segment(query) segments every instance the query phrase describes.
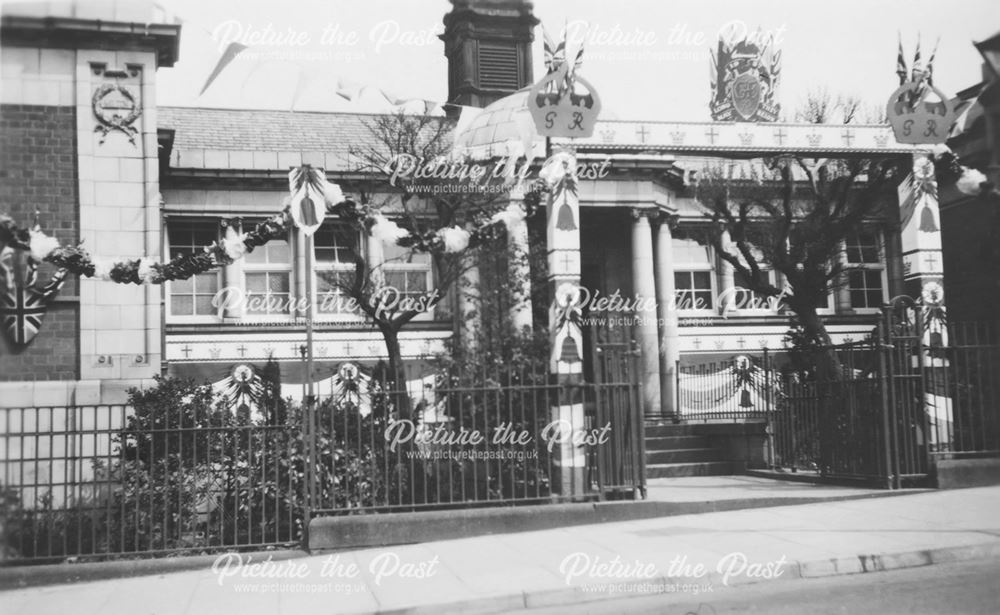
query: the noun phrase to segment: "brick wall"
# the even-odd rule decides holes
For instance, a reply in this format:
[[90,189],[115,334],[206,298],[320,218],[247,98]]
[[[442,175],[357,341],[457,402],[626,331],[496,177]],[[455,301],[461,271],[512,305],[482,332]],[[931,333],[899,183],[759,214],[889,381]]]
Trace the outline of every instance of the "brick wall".
[[945,208],[942,212],[942,243],[944,259],[944,286],[949,318],[953,322],[991,322],[1000,325],[1000,277],[997,272],[1000,268],[1000,246],[997,241],[1000,230],[1000,215],[995,204],[988,198],[979,197]]
[[[30,225],[37,209],[42,229],[65,243],[78,241],[78,184],[75,111],[73,107],[6,104],[0,106],[0,210],[11,215],[21,224]],[[51,305],[38,335],[26,348],[13,348],[0,333],[0,381],[25,380],[64,380],[78,378],[78,351],[79,329],[78,304],[73,298],[78,294],[77,280],[70,276],[59,295],[60,299]],[[43,266],[39,278],[44,282],[52,272],[52,267]]]

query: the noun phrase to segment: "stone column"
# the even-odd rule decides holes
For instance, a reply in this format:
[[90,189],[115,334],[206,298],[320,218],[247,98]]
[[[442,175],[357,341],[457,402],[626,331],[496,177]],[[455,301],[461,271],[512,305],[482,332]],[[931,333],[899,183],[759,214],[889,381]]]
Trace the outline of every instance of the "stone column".
[[[149,51],[80,50],[52,55],[51,59],[68,72],[73,65],[76,77],[66,82],[75,91],[77,140],[76,162],[79,173],[79,206],[80,238],[95,259],[120,257],[157,259],[161,245],[158,151],[155,94],[156,53]],[[125,389],[161,373],[161,289],[121,284],[89,278],[80,278],[80,379],[102,381],[99,403],[123,403]],[[110,130],[104,104],[109,109],[123,109],[118,119],[128,118],[129,123]]]
[[[635,333],[641,353],[641,363],[640,374],[642,390],[642,408],[645,418],[661,418],[660,364],[657,322],[654,314],[636,312]],[[633,292],[638,303],[648,302],[656,299],[653,245],[650,218],[659,214],[656,210],[645,210],[633,209],[632,242],[632,260]]]
[[533,325],[531,297],[531,274],[529,260],[529,253],[530,249],[527,223],[525,222],[507,229],[508,247],[508,252],[510,260],[510,282],[515,288],[516,294],[513,298],[509,316],[512,329],[517,333],[521,333],[526,329],[531,332]]
[[[242,288],[243,266],[243,259],[237,259],[223,267],[222,274],[221,288],[233,287]],[[244,307],[243,302],[228,302],[222,314],[223,319],[241,319],[244,315]],[[239,233],[242,229],[238,227],[233,230]],[[226,233],[226,229],[224,227],[221,232]]]
[[[735,286],[734,268],[729,262],[716,255],[719,265],[719,272],[718,277],[719,289],[717,296],[723,298],[725,305],[720,304],[717,308],[721,314],[725,315],[732,312],[736,307],[736,294],[733,290]],[[732,246],[732,242],[731,237],[728,231],[722,231],[721,244],[726,251],[730,253],[736,253]]]
[[660,357],[661,415],[679,418],[676,391],[676,368],[679,357],[679,344],[678,315],[676,307],[672,245],[672,230],[677,224],[677,215],[662,215],[656,235],[656,272],[657,314],[660,320],[660,338],[659,353]]
[[[849,284],[849,275],[845,272],[841,277],[840,284],[834,289],[834,308],[837,313],[845,313],[851,311]],[[842,241],[839,249],[841,262],[845,269],[849,266],[846,251],[846,242]]]
[[463,271],[459,278],[456,286],[457,306],[457,324],[459,337],[464,347],[470,348],[478,343],[482,320],[480,305],[480,273],[475,254],[465,254],[463,258]]

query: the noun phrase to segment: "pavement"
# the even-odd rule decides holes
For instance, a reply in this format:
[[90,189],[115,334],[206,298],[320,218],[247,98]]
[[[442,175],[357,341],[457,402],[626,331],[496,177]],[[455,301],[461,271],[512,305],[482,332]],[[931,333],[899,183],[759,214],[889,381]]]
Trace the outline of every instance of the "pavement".
[[829,500],[892,496],[930,490],[910,490],[892,491],[862,487],[842,486],[812,482],[802,482],[743,475],[730,476],[713,476],[647,479],[647,501],[680,503],[766,500],[769,505],[783,502],[798,503]]
[[311,613],[492,613],[662,593],[708,596],[718,587],[890,570],[959,561],[1000,557],[1000,487],[914,493],[903,496],[829,500],[817,503],[707,513],[440,541],[424,544],[362,550],[268,562],[227,554],[205,569],[142,577],[0,592],[0,611],[8,615],[62,613],[71,608],[75,615],[99,614]]

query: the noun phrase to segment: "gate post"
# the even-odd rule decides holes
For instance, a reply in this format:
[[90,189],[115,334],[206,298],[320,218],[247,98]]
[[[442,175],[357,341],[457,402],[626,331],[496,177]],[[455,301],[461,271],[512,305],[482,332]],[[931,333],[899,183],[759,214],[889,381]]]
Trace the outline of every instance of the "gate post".
[[944,379],[939,375],[946,367],[946,360],[943,355],[935,357],[948,343],[945,300],[943,282],[943,258],[937,183],[933,163],[926,152],[913,153],[912,172],[898,189],[901,228],[900,235],[903,258],[904,292],[917,301],[914,311],[916,315],[916,332],[921,346],[917,360],[923,378],[930,378],[931,386],[923,388],[921,396],[926,456],[924,463],[928,463],[931,449],[948,450],[951,446],[953,415],[952,400],[944,390],[933,385]]
[[891,433],[894,433],[894,421],[890,421],[890,414],[892,403],[892,398],[890,390],[892,384],[889,376],[887,362],[887,353],[891,352],[891,345],[885,345],[885,324],[880,320],[877,326],[876,343],[878,377],[882,403],[882,426],[883,434],[882,443],[884,454],[884,462],[886,485],[888,489],[898,488],[898,474],[896,470],[894,461],[897,453],[893,447]]
[[551,188],[547,214],[547,234],[549,281],[553,301],[550,310],[550,328],[551,352],[549,366],[550,377],[559,386],[555,405],[551,407],[551,421],[557,425],[561,440],[552,460],[556,474],[551,479],[554,492],[562,496],[583,495],[585,484],[586,451],[584,446],[573,444],[571,435],[585,428],[585,416],[583,398],[583,342],[581,326],[580,251],[580,217],[576,170],[576,155],[570,151],[562,151],[550,156],[544,163],[540,176]]

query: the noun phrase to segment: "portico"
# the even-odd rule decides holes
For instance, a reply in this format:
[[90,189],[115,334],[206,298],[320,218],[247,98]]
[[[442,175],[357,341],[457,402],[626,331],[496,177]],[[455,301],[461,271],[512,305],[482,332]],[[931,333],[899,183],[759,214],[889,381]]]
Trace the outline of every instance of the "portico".
[[[641,354],[640,369],[643,414],[648,418],[673,417],[676,411],[676,369],[679,363],[718,360],[742,353],[783,350],[788,317],[775,302],[757,301],[742,289],[732,267],[697,241],[695,230],[709,224],[693,193],[698,173],[711,160],[744,165],[763,157],[798,156],[811,159],[912,156],[916,164],[924,156],[919,147],[897,143],[889,126],[841,126],[801,124],[626,122],[599,122],[594,137],[557,143],[575,149],[580,160],[608,159],[609,176],[580,182],[583,286],[607,295],[617,291],[638,302],[653,297],[657,310],[648,314],[632,313],[631,329],[613,335],[630,336]],[[834,343],[864,338],[873,326],[870,308],[853,305],[845,288],[830,297],[829,309],[822,310]],[[886,225],[879,227],[884,288],[880,291],[884,300],[905,290],[900,237]],[[911,247],[936,259],[940,252],[922,245]],[[615,257],[620,248],[628,258]],[[922,233],[922,242],[935,240]],[[597,318],[587,321],[601,326]],[[907,263],[917,257],[907,254]],[[912,265],[908,277],[917,272]]]

